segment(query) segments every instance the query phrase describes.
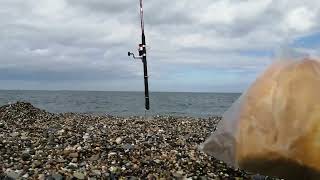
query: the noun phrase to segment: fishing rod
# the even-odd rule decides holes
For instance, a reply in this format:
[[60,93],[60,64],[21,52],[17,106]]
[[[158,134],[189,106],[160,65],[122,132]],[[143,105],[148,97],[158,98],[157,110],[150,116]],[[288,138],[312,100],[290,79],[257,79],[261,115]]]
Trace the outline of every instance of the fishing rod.
[[145,109],[148,110],[150,109],[149,98],[148,78],[147,62],[146,49],[146,43],[144,29],[143,9],[143,4],[142,0],[140,0],[140,12],[141,30],[141,37],[142,41],[140,45],[139,43],[139,50],[138,48],[139,56],[137,57],[133,54],[135,53],[128,52],[128,56],[130,56],[132,55],[134,59],[141,59],[143,64],[144,74],[144,78],[145,96]]

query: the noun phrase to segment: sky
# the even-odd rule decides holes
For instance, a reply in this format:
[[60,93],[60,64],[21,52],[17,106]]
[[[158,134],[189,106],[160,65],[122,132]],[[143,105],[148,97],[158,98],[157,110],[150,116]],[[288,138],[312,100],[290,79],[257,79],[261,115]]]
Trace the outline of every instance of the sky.
[[[185,0],[144,0],[145,27],[147,42],[149,77],[150,91],[207,92],[243,92],[269,64],[285,55],[288,49],[305,53],[314,56],[318,56],[320,48],[320,34],[319,30],[320,8],[320,0],[203,0],[199,1]],[[140,61],[127,57],[127,51],[136,52],[140,41],[139,0],[0,0],[0,89],[55,90],[88,90],[111,91],[143,91],[143,67]]]

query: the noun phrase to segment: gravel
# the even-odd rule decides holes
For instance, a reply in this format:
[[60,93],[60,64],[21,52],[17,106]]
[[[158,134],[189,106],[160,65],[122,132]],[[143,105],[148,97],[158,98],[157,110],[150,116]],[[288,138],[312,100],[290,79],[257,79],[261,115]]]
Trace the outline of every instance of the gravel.
[[198,146],[215,130],[216,124],[220,121],[221,117],[212,117],[207,119],[187,117],[158,116],[150,117],[145,120],[141,117],[132,117],[98,116],[72,113],[56,114],[49,113],[43,110],[36,108],[29,103],[18,102],[16,103],[0,107],[0,179],[53,179],[57,180],[64,179],[117,179],[121,178],[144,179],[183,179],[187,178],[194,179],[252,179],[257,176],[228,166],[221,161],[198,151]]

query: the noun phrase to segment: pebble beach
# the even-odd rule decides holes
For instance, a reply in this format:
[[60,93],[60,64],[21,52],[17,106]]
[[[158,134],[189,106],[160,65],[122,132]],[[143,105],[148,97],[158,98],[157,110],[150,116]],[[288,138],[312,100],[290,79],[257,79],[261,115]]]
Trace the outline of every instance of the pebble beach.
[[101,116],[73,113],[53,114],[37,108],[29,103],[19,102],[0,107],[0,179],[36,179],[43,180],[48,179],[52,180],[75,179],[192,179],[247,179],[260,178],[241,170],[230,167],[218,160],[199,151],[198,147],[215,129],[221,117],[201,118],[162,116],[155,116],[146,118],[140,117],[118,117],[106,115]]

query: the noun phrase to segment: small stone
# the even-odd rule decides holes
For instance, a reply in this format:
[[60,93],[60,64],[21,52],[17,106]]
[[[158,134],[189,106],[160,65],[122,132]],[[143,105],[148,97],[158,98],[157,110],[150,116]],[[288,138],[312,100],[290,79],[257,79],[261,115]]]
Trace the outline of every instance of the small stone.
[[65,130],[63,129],[61,130],[60,130],[56,133],[59,135],[63,135],[65,132]]
[[88,128],[89,131],[93,131],[94,130],[94,126],[93,128],[92,126]]
[[79,160],[77,158],[73,158],[71,162],[75,163]]
[[27,136],[23,135],[22,137],[21,135],[21,140],[28,140],[30,138]]
[[53,180],[63,180],[63,176],[62,175],[58,173],[59,174],[54,174],[51,176],[55,179]]
[[116,167],[112,166],[109,168],[110,172],[114,173],[119,169]]
[[119,137],[114,141],[118,144],[122,144],[120,143],[124,140],[120,137]]
[[79,172],[74,172],[73,175],[74,177],[81,180],[85,179],[85,175],[83,173]]
[[58,159],[57,162],[60,163],[65,163],[67,161],[63,159]]
[[64,149],[63,152],[64,155],[69,155],[70,151],[71,151],[70,148],[68,148],[68,147]]
[[46,177],[46,180],[56,180],[50,175]]
[[108,170],[106,166],[102,166],[101,168],[103,173],[106,173]]
[[156,180],[157,179],[153,174],[149,174],[147,177],[148,180]]
[[78,158],[79,156],[80,155],[76,152],[77,153],[71,153],[70,152],[69,157],[74,158]]
[[88,140],[90,137],[89,133],[85,133],[85,135],[83,137],[84,141]]
[[19,174],[11,170],[7,171],[6,172],[6,176],[9,178],[14,179],[18,179],[19,178]]
[[30,156],[29,152],[25,151],[26,152],[23,152],[21,157],[23,161],[29,161],[27,160],[31,159],[31,154]]
[[182,171],[178,171],[172,174],[172,175],[177,178],[182,178],[184,173]]
[[14,132],[10,134],[12,136],[10,137],[15,137],[19,136],[19,133],[18,132]]
[[134,164],[133,167],[133,169],[138,169],[140,167],[136,164]]
[[122,146],[124,150],[131,150],[133,147],[133,145],[131,144],[125,144]]
[[92,155],[89,160],[93,161],[97,161],[100,157],[100,154],[95,154],[97,155]]
[[215,175],[214,173],[208,173],[208,176],[212,178],[216,176]]
[[36,160],[32,163],[32,167],[35,168],[39,168],[42,164],[40,161]]
[[23,175],[22,178],[28,178],[29,176],[29,174],[27,173]]
[[133,176],[129,177],[129,180],[138,180],[138,178]]
[[266,177],[258,174],[254,175],[252,177],[253,180],[262,180],[266,179]]
[[93,170],[92,173],[96,176],[101,176],[101,171],[99,170]]
[[115,152],[111,152],[108,154],[108,157],[110,157],[118,154]]
[[70,162],[72,163],[69,163],[68,167],[74,169],[78,168],[78,164],[74,163]]
[[43,174],[39,174],[38,176],[38,180],[45,180],[45,175]]

